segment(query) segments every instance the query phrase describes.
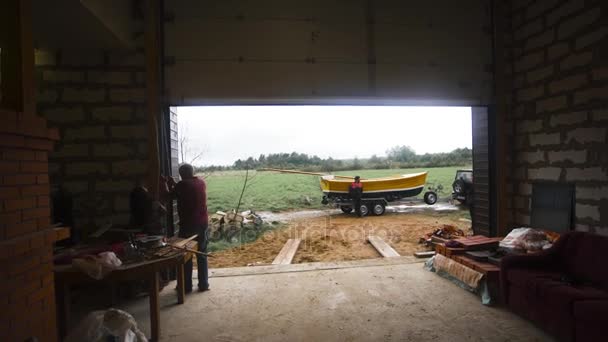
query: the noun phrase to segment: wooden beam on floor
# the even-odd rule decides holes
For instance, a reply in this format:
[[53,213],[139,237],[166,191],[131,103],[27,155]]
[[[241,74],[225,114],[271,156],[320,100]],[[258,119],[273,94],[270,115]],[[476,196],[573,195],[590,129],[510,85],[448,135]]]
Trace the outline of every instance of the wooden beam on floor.
[[382,256],[386,258],[391,257],[400,257],[400,254],[399,254],[381,238],[377,236],[372,235],[368,235],[367,239]]
[[422,252],[415,252],[414,255],[417,258],[429,258],[435,255],[436,252],[434,251],[426,251]]
[[289,239],[285,244],[279,253],[275,258],[272,263],[274,265],[287,264],[291,264],[297,250],[302,239]]

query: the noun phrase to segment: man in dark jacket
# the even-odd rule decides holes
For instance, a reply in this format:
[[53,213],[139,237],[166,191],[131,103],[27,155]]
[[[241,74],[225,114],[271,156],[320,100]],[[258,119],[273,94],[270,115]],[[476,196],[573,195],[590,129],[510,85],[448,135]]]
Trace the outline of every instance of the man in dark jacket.
[[[206,254],[208,239],[208,217],[206,199],[206,185],[203,179],[194,176],[194,170],[192,166],[188,164],[184,164],[179,167],[179,173],[181,178],[180,182],[176,184],[173,178],[169,177],[164,188],[169,198],[177,199],[178,212],[180,223],[180,228],[178,236],[182,238],[187,238],[198,233],[198,250]],[[209,290],[207,257],[203,255],[197,254],[198,276],[198,287],[200,292]],[[185,288],[186,292],[192,292],[192,259],[185,264],[184,268]]]
[[349,190],[349,194],[352,199],[354,209],[357,215],[360,217],[362,216],[361,209],[361,199],[363,190],[363,186],[361,182],[360,183],[360,178],[359,176],[355,176],[354,180],[355,181],[350,184]]

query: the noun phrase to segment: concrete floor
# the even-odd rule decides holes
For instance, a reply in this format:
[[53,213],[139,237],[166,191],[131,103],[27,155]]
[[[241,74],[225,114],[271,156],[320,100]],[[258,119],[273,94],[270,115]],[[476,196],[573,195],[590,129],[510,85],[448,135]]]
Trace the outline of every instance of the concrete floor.
[[[365,261],[345,264],[347,268],[330,267],[309,271],[318,267],[299,267],[296,272],[277,273],[265,271],[260,274],[252,274],[251,268],[245,269],[249,274],[241,275],[234,268],[229,272],[218,271],[210,281],[212,291],[188,295],[184,305],[177,305],[172,283],[161,293],[161,341],[353,341],[553,341],[530,323],[503,309],[483,306],[479,298],[431,272],[423,270],[422,264],[405,261]],[[123,307],[135,316],[144,331],[149,332],[147,299],[143,299]]]

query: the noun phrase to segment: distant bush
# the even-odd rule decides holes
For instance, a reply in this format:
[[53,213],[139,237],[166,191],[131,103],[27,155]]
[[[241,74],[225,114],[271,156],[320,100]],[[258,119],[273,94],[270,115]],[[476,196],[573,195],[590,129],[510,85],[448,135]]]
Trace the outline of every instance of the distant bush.
[[197,172],[209,172],[231,170],[237,170],[267,168],[294,169],[313,172],[329,172],[364,169],[379,169],[433,167],[468,165],[472,164],[472,150],[468,148],[459,148],[447,153],[429,153],[418,155],[410,146],[396,146],[386,151],[386,157],[381,157],[374,155],[369,158],[365,159],[355,157],[349,160],[340,160],[329,157],[324,159],[317,156],[294,152],[290,153],[262,154],[258,158],[250,157],[245,160],[239,159],[230,166],[217,166],[197,167]]

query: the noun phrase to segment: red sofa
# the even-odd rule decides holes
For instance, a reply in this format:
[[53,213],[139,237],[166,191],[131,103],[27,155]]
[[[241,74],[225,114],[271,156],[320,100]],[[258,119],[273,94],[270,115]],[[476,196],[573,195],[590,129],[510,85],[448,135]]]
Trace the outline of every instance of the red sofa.
[[563,235],[552,247],[538,254],[530,255],[516,255],[504,257],[501,262],[501,289],[504,303],[516,313],[533,321],[561,341],[608,341],[608,237],[582,232],[572,232]]

